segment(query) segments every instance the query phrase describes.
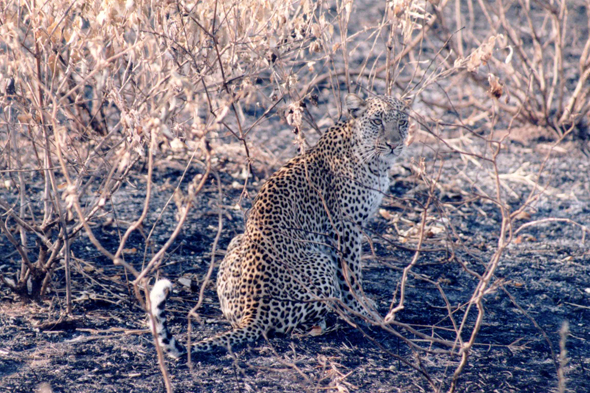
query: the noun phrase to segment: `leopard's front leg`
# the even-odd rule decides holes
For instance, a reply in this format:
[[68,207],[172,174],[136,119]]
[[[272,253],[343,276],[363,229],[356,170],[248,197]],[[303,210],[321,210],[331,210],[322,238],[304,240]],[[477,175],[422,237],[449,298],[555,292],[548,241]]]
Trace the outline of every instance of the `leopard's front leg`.
[[373,303],[365,297],[362,288],[362,268],[361,263],[362,241],[362,231],[358,226],[351,222],[345,222],[338,223],[333,236],[335,241],[336,257],[337,264],[336,271],[337,280],[340,287],[341,299],[344,303],[355,312],[368,316],[367,307],[362,303]]

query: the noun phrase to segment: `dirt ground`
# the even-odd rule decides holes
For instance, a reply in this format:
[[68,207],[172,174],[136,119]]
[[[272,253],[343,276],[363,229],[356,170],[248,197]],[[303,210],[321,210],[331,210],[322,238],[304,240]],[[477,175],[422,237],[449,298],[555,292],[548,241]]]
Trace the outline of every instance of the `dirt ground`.
[[[146,316],[131,292],[124,272],[97,253],[84,236],[73,244],[73,276],[74,318],[59,320],[64,314],[64,269],[56,271],[52,292],[42,304],[21,304],[4,286],[0,293],[0,391],[31,392],[49,385],[54,392],[130,392],[165,391],[153,343],[145,327]],[[564,221],[529,227],[522,231],[501,259],[495,287],[485,298],[485,320],[468,363],[459,381],[459,392],[556,392],[560,327],[568,321],[566,379],[569,392],[590,392],[590,241],[580,228]],[[192,372],[185,361],[166,361],[175,392],[295,392],[314,391],[413,392],[433,391],[425,376],[396,358],[401,357],[426,371],[436,387],[445,390],[460,359],[434,353],[413,353],[402,340],[378,327],[352,328],[334,316],[330,322],[337,329],[319,337],[272,337],[228,353],[197,357]],[[396,319],[430,336],[453,339],[442,297],[435,286],[419,277],[439,282],[452,307],[460,314],[478,282],[450,257],[447,239],[452,239],[457,257],[472,270],[482,273],[496,247],[500,216],[495,205],[469,199],[466,179],[480,176],[479,187],[491,187],[481,169],[453,154],[444,158],[439,199],[451,214],[426,243],[408,284],[406,306]],[[435,154],[418,142],[394,170],[390,195],[366,232],[377,257],[372,257],[368,241],[366,246],[365,291],[375,301],[382,316],[387,313],[401,278],[401,271],[413,256],[412,244],[399,241],[403,222],[391,223],[394,216],[418,223],[420,217],[411,200],[426,200],[426,190],[410,169],[410,156],[423,156],[429,165],[436,162]],[[197,288],[206,272],[217,227],[217,186],[212,180],[199,198],[194,214],[168,256],[160,272],[175,281],[176,294],[170,303],[171,325],[182,340],[186,340],[186,315],[199,295],[176,281],[179,277],[190,278]],[[542,179],[550,179],[550,186],[522,219],[522,223],[548,218],[566,218],[587,226],[590,222],[590,160],[572,145],[563,145],[554,150]],[[510,206],[518,206],[531,190],[525,176],[540,165],[550,144],[536,143],[533,148],[525,147],[516,139],[507,143],[499,161],[502,173],[517,174],[506,178],[506,195]],[[177,162],[162,158],[157,167],[154,205],[143,234],[157,222],[157,228],[146,253],[160,248],[175,225],[174,209],[168,209],[159,217],[170,193],[164,192],[177,182],[182,172]],[[233,236],[243,230],[243,211],[232,209],[241,195],[238,159],[218,163],[224,195],[224,226],[219,249],[224,250]],[[194,340],[228,329],[220,313],[214,288],[210,283],[200,312],[204,325],[194,324]],[[146,195],[131,183],[144,181],[140,173],[112,199],[119,220],[134,219]],[[108,247],[116,247],[122,228],[114,227],[108,217],[92,226],[96,236]],[[141,233],[134,234],[125,260],[139,268],[143,261],[145,241]],[[15,270],[17,254],[2,240],[0,272],[6,275]],[[246,207],[267,174],[256,164],[248,198],[243,203]],[[402,330],[401,335],[421,345],[420,339]],[[465,326],[473,325],[473,317],[468,317]]]

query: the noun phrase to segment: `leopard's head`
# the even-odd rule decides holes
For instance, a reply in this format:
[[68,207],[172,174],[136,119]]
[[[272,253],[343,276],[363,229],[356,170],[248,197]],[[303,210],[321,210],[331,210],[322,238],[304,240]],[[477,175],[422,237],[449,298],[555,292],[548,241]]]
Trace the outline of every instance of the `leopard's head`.
[[348,94],[345,99],[346,106],[352,118],[352,124],[355,141],[355,149],[363,162],[367,163],[377,160],[391,165],[404,149],[406,139],[408,135],[408,109],[402,101],[388,96],[377,96],[364,100],[356,94]]

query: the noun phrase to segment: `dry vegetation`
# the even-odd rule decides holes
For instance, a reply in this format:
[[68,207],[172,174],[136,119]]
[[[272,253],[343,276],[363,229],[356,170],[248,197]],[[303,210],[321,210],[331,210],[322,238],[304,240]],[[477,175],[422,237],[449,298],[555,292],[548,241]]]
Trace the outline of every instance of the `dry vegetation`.
[[[55,289],[65,287],[65,315],[76,314],[71,270],[76,256],[71,250],[78,241],[86,244],[127,274],[139,303],[145,303],[144,292],[189,221],[208,206],[200,201],[202,190],[212,184],[221,191],[237,181],[241,196],[229,204],[242,208],[250,198],[252,171],[271,171],[278,163],[269,158],[268,149],[293,141],[303,151],[324,129],[342,115],[341,97],[345,91],[392,94],[413,100],[415,129],[411,157],[405,164],[420,189],[422,197],[390,198],[400,211],[382,210],[381,214],[396,231],[385,240],[413,251],[389,293],[392,305],[386,313],[375,312],[368,324],[384,330],[407,346],[409,355],[396,358],[418,371],[432,391],[455,391],[486,317],[484,299],[507,285],[496,273],[506,251],[526,228],[550,223],[575,227],[584,249],[588,227],[567,218],[529,219],[536,202],[554,194],[546,164],[562,143],[570,141],[587,150],[590,65],[589,2],[584,0],[440,1],[393,0],[388,2],[285,0],[126,1],[8,0],[0,3],[0,179],[0,239],[11,252],[0,270],[0,283],[24,300],[44,301],[55,296]],[[476,269],[462,258],[472,245],[461,235],[463,228],[455,222],[460,205],[442,201],[456,191],[455,179],[444,178],[443,169],[447,158],[456,157],[475,170],[463,173],[461,199],[492,206],[500,218],[488,254]],[[435,286],[446,311],[444,330],[418,328],[396,317],[413,300],[405,295],[409,279]],[[442,280],[414,271],[434,249],[445,250],[446,262],[456,264],[474,280],[460,305],[449,303]],[[508,171],[500,160],[507,141],[514,132],[526,133],[526,144],[535,143],[535,134],[549,142],[540,165]],[[144,193],[143,205],[127,221],[119,218],[112,201],[127,181]],[[154,197],[155,167],[173,162],[184,171],[177,182]],[[212,208],[217,232],[205,281],[199,284],[203,290],[213,270],[225,215],[223,196],[214,195]],[[559,349],[551,350],[559,392],[568,389],[564,374],[568,328],[564,326]],[[147,219],[156,207],[162,216],[167,209],[176,215],[175,227],[164,229],[165,242],[153,246],[159,220]],[[448,373],[431,375],[426,357],[454,359]],[[111,242],[95,235],[97,225],[106,221],[124,230]],[[230,164],[236,164],[234,180],[218,175]],[[139,252],[129,240],[139,231],[143,237]],[[168,390],[173,389],[160,353],[160,364]],[[517,194],[511,182],[528,185],[527,192]],[[276,128],[292,130],[287,139]],[[380,240],[368,232],[369,244]],[[334,389],[352,389],[343,382]],[[201,289],[196,310],[204,301]],[[142,255],[130,260],[131,252]]]

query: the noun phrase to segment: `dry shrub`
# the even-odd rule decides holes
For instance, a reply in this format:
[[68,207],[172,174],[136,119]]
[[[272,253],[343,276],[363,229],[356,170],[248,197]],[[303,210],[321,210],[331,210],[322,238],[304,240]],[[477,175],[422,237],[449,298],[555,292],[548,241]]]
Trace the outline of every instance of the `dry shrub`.
[[472,79],[470,83],[452,84],[443,83],[450,102],[431,104],[454,110],[461,107],[463,102],[482,111],[493,110],[480,93],[487,90],[496,100],[492,102],[497,108],[498,116],[506,122],[512,119],[521,124],[539,125],[553,129],[557,138],[576,130],[580,136],[584,136],[584,130],[588,127],[587,116],[590,106],[588,90],[584,88],[590,76],[590,39],[588,35],[588,3],[583,1],[524,1],[509,2],[502,0],[491,2],[470,0],[455,10],[437,8],[436,14],[441,23],[434,32],[442,42],[448,39],[448,49],[441,51],[445,61],[440,62],[442,70],[447,70],[450,62],[457,68],[466,68],[468,73],[460,73],[450,79],[457,81],[464,78]]
[[[314,21],[317,5],[309,1],[276,3],[256,0],[251,1],[163,2],[122,1],[5,3],[0,34],[4,54],[0,59],[0,71],[2,75],[4,131],[2,135],[3,151],[2,160],[4,185],[14,197],[2,200],[5,221],[15,227],[2,229],[21,253],[24,265],[19,277],[9,284],[24,296],[24,288],[33,276],[46,281],[57,259],[69,254],[67,239],[73,239],[85,224],[108,209],[110,199],[137,163],[144,163],[164,150],[189,150],[196,160],[204,161],[209,154],[206,140],[214,139],[219,131],[228,131],[248,149],[245,139],[248,131],[244,112],[255,106],[263,112],[272,108],[286,95],[300,101],[297,77],[285,63],[309,55],[308,46],[330,35],[325,20]],[[99,250],[115,262],[126,245],[124,240],[116,251],[103,248],[86,227],[86,231]],[[30,261],[24,250],[31,241],[27,234],[40,241],[37,245],[40,254],[37,261]],[[42,178],[44,189],[38,194],[28,185],[30,180]],[[35,298],[44,295],[47,282],[41,286],[27,293]],[[61,235],[50,237],[51,228],[63,231]]]

